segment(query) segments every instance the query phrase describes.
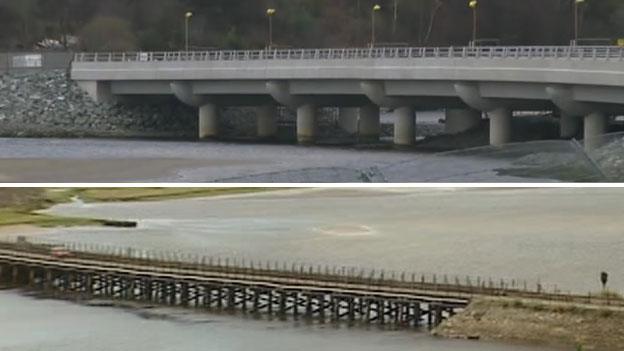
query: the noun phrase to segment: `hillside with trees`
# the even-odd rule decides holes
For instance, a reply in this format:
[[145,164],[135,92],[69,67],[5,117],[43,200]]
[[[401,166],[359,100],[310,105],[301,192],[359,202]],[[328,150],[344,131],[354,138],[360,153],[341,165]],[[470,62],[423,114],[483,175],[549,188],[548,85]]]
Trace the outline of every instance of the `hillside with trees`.
[[[80,50],[178,50],[184,46],[184,14],[188,11],[193,12],[190,28],[193,48],[260,48],[266,46],[268,27],[266,8],[275,8],[274,25],[274,38],[277,45],[284,47],[329,47],[364,46],[369,43],[371,27],[371,8],[378,3],[382,8],[377,15],[378,42],[420,46],[465,45],[470,39],[472,31],[472,13],[467,0],[105,0],[0,0],[0,50],[31,49],[44,38],[54,38],[66,46],[68,36],[81,38]],[[574,13],[573,0],[479,0],[479,37],[500,39],[502,43],[512,45],[560,45],[569,43],[573,33]],[[588,38],[624,38],[624,0],[587,0],[580,8],[582,36]]]

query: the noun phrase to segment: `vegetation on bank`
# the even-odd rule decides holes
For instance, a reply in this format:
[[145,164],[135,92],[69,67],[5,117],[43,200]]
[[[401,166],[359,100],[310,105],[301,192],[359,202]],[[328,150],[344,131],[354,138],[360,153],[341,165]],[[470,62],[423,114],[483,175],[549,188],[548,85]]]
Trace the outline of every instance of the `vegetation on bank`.
[[37,212],[57,204],[69,202],[76,197],[86,202],[152,201],[169,199],[241,194],[258,192],[267,190],[260,188],[104,188],[74,189],[21,189],[0,189],[0,226],[31,225],[42,227],[82,226],[89,225],[122,226],[133,226],[130,222],[113,221],[107,220],[56,216]]
[[[621,345],[624,345],[624,336],[621,332],[624,328],[624,308],[612,306],[599,306],[570,303],[502,298],[482,298],[474,300],[466,310],[445,322],[433,331],[434,335],[452,338],[477,339],[547,346],[563,347],[580,350],[597,350],[612,351],[621,350]],[[614,299],[623,299],[618,295],[612,295]]]
[[[191,47],[201,49],[218,47],[228,49],[265,47],[268,35],[267,7],[274,8],[273,29],[274,42],[280,46],[327,47],[366,46],[370,41],[372,8],[376,3],[382,7],[376,14],[376,33],[378,42],[425,46],[464,45],[471,39],[473,15],[467,0],[196,0],[116,0],[96,1],[74,0],[2,0],[0,4],[0,50],[29,49],[45,38],[60,40],[62,46],[71,46],[73,36],[80,37],[79,49],[99,51],[114,50],[179,50],[184,48],[185,38],[184,14],[189,10],[193,13],[189,26]],[[478,2],[479,38],[499,38],[505,45],[567,45],[574,34],[575,0],[484,0]],[[616,38],[624,35],[624,3],[620,0],[586,0],[579,7],[580,36],[586,38]]]

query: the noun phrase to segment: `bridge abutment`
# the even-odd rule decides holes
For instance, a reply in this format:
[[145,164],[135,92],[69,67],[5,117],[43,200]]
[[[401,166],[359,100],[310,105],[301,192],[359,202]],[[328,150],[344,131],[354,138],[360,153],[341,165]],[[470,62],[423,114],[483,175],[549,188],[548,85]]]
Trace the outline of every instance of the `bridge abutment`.
[[478,126],[482,119],[482,112],[477,110],[471,109],[446,109],[445,114],[446,123],[445,124],[445,130],[446,134],[458,134],[469,130],[474,128]]
[[362,106],[359,110],[359,126],[358,130],[359,140],[365,142],[378,142],[380,137],[381,132],[380,111],[380,107],[376,105],[370,104],[371,105]]
[[98,103],[111,103],[116,101],[115,96],[112,94],[111,83],[107,81],[77,81],[78,86],[89,95],[92,100]]
[[490,145],[495,146],[500,146],[511,142],[511,133],[512,111],[507,108],[500,108],[489,112],[490,126]]
[[297,139],[300,144],[311,144],[315,143],[316,139],[316,131],[317,108],[315,105],[307,104],[308,105],[303,105],[297,108]]
[[395,145],[402,146],[409,146],[415,143],[416,122],[415,109],[411,105],[406,107],[395,108],[394,141]]
[[600,112],[593,112],[584,117],[584,138],[585,146],[586,150],[590,151],[600,146],[601,144],[601,136],[607,132],[608,122],[608,117],[604,113]]
[[199,107],[199,139],[209,139],[218,137],[218,107],[214,104],[205,104]]
[[257,135],[259,139],[271,139],[276,137],[278,129],[277,122],[277,107],[274,105],[268,105],[266,106],[262,106],[257,108]]

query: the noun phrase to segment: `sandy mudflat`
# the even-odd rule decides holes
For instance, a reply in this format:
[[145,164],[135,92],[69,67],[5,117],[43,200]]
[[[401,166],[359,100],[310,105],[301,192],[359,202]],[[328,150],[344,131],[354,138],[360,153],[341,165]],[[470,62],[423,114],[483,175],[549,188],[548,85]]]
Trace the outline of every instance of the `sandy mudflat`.
[[442,156],[411,151],[366,149],[343,147],[316,146],[310,147],[276,144],[248,144],[242,143],[135,140],[83,139],[50,139],[0,138],[0,181],[9,182],[161,182],[296,183],[423,182],[521,182],[542,180],[500,175],[497,170],[510,165],[510,159]]
[[215,160],[173,159],[144,159],[99,159],[95,160],[85,159],[62,159],[58,160],[46,159],[0,159],[0,182],[102,182],[135,181],[164,178],[175,180],[177,170],[184,168],[232,166],[243,163],[239,161]]
[[14,225],[10,226],[0,226],[0,239],[10,237],[14,237],[19,235],[28,236],[32,236],[43,235],[48,233],[52,230],[48,228],[43,228],[32,225]]

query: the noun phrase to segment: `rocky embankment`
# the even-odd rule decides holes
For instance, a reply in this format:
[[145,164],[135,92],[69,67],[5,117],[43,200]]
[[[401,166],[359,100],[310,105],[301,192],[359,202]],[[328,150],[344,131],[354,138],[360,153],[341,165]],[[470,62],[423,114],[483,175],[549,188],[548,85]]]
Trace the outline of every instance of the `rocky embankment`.
[[0,136],[47,137],[114,136],[161,136],[184,137],[192,135],[196,127],[196,117],[192,109],[170,100],[128,105],[95,103],[75,84],[68,80],[64,71],[50,71],[36,74],[8,74],[0,77]]
[[571,350],[580,349],[584,350],[617,351],[624,350],[624,309],[613,307],[532,301],[504,299],[480,299],[474,301],[465,311],[448,320],[433,331],[434,335],[450,338],[475,339],[546,346],[563,347]]
[[[65,71],[49,71],[35,74],[7,74],[0,76],[0,136],[11,137],[138,137],[195,138],[197,134],[197,112],[195,108],[186,106],[174,98],[133,98],[122,103],[96,103],[73,82],[69,80]],[[255,112],[253,108],[223,108],[220,115],[221,134],[225,137],[253,137],[256,131]],[[279,122],[286,133],[294,129],[295,117],[294,113],[283,110],[278,117]],[[335,114],[330,111],[323,111],[318,123],[322,126],[336,123]],[[322,136],[343,136],[330,131],[337,128],[321,128]]]

